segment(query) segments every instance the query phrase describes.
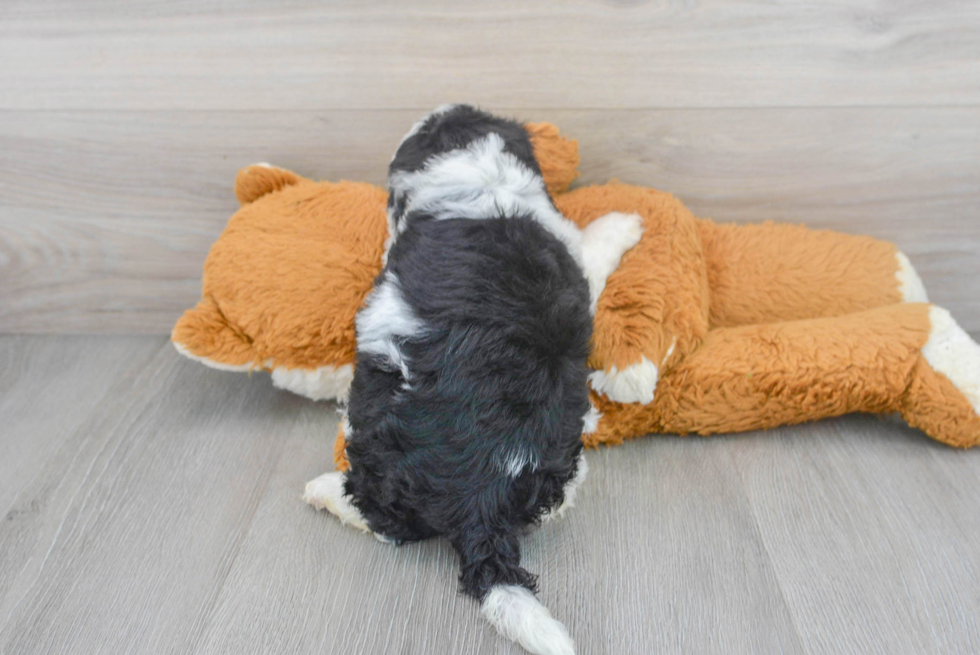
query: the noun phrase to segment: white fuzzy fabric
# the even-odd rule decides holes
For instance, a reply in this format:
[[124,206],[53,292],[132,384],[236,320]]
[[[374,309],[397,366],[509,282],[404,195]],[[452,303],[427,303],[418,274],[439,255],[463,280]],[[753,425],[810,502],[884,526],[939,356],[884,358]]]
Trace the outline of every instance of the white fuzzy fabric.
[[596,371],[589,375],[590,386],[597,392],[616,402],[649,404],[653,401],[656,387],[659,379],[659,371],[657,366],[644,356],[641,356],[641,361],[626,367],[620,372],[614,364],[608,371]]
[[980,346],[957,324],[948,311],[940,307],[932,306],[929,311],[931,326],[930,337],[922,350],[923,356],[934,370],[945,375],[966,398],[976,412],[980,415]]
[[340,519],[342,523],[367,532],[370,530],[360,513],[344,495],[343,489],[344,479],[344,472],[334,471],[322,475],[306,484],[303,500],[318,509],[326,509]]
[[253,362],[240,365],[231,365],[215,361],[194,354],[181,344],[173,341],[174,348],[183,356],[217,370],[235,372],[248,372],[254,370],[270,370],[274,386],[314,400],[331,400],[344,401],[347,397],[353,376],[353,367],[348,364],[337,367],[329,365],[312,369],[273,367],[273,360],[267,360],[262,363]]
[[896,256],[898,266],[895,274],[899,284],[899,290],[902,296],[904,302],[917,303],[923,303],[928,302],[927,294],[924,286],[919,276],[907,256],[903,252],[897,251]]
[[547,608],[542,605],[532,593],[523,587],[514,585],[499,585],[492,588],[483,601],[481,609],[486,619],[504,636],[518,643],[528,651],[536,655],[574,655],[574,643],[564,625],[553,618]]
[[[232,365],[219,362],[191,353],[183,344],[173,341],[173,344],[178,353],[192,360],[202,364],[210,368],[217,370],[233,372],[247,372],[256,368],[263,369],[264,367],[254,362],[238,365]],[[271,359],[265,363],[265,367],[271,366]]]
[[345,364],[338,367],[329,365],[312,369],[276,367],[271,371],[272,381],[275,387],[293,392],[314,400],[333,400],[342,401],[346,400],[354,374],[353,365]]
[[618,267],[624,254],[638,243],[643,233],[643,218],[637,214],[627,214],[612,212],[596,219],[582,230],[582,252],[583,270],[589,284],[592,314],[595,314],[597,303],[609,277]]

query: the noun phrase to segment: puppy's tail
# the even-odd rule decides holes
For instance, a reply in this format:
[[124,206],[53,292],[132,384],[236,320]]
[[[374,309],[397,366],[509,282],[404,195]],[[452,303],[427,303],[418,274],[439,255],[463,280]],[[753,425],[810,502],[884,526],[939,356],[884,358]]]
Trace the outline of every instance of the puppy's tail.
[[574,643],[564,625],[552,617],[551,612],[534,596],[535,577],[519,566],[519,546],[516,535],[493,534],[478,528],[452,541],[462,560],[462,572],[460,577],[464,592],[480,600],[483,615],[502,635],[516,642],[534,655],[574,655]]
[[521,585],[495,585],[488,592],[482,602],[481,611],[487,619],[501,634],[518,643],[530,652],[539,655],[574,655],[574,643],[564,625],[552,617],[548,609],[542,605],[530,590]]

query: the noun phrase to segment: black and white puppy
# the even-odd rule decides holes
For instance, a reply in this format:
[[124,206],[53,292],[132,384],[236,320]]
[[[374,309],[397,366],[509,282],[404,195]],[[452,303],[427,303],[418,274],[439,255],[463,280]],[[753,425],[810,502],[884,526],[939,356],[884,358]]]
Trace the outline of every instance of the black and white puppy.
[[586,363],[597,297],[625,251],[637,243],[643,229],[637,215],[610,214],[594,222],[584,233],[558,212],[547,192],[524,127],[463,104],[443,106],[415,125],[399,147],[389,167],[389,240],[385,267],[356,320],[358,359],[344,424],[349,472],[331,472],[307,484],[306,501],[337,514],[343,521],[395,544],[445,535],[460,556],[462,590],[480,601],[484,615],[499,631],[535,654],[573,654],[573,643],[566,630],[535,597],[535,577],[520,566],[519,537],[525,528],[562,512],[570,503],[587,470],[580,437],[599,420],[588,399]]

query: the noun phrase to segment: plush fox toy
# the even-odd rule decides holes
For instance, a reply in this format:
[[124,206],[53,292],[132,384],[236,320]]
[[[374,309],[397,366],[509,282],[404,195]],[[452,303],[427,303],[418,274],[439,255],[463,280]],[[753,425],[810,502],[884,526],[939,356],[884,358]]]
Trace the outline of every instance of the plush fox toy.
[[[639,213],[646,227],[640,243],[626,254],[599,299],[590,360],[592,400],[602,415],[596,430],[585,436],[586,445],[613,444],[652,433],[709,434],[767,428],[856,412],[895,413],[936,440],[961,448],[980,443],[980,348],[945,310],[927,303],[925,289],[908,259],[892,244],[872,239],[780,224],[724,225],[695,217],[673,195],[614,182],[566,191],[577,174],[577,143],[561,137],[554,125],[527,124],[545,180],[560,212],[582,226],[610,212]],[[315,182],[279,168],[259,164],[240,170],[234,188],[242,205],[212,249],[205,264],[202,300],[178,321],[171,337],[180,353],[221,370],[270,370],[275,385],[315,399],[344,398],[356,366],[354,317],[381,268],[386,235],[386,192],[374,186],[355,182]],[[338,467],[345,468],[343,429],[334,448]]]

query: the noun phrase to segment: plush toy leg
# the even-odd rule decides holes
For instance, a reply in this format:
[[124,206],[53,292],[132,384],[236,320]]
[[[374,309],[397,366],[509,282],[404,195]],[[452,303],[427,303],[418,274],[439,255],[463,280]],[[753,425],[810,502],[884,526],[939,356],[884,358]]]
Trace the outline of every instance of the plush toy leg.
[[980,346],[957,324],[947,310],[933,306],[929,308],[930,334],[901,407],[902,415],[909,424],[950,445],[962,447],[970,447],[980,442]]
[[618,404],[594,393],[593,401],[603,414],[596,432],[588,437],[587,444],[613,443],[652,432],[710,434],[767,428],[856,412],[882,413],[901,412],[908,422],[945,444],[967,447],[980,442],[980,348],[941,310],[925,304],[895,304],[845,316],[711,330],[700,348],[681,361],[661,379],[656,399],[650,405]]
[[621,258],[608,258],[619,265],[607,277],[598,302],[589,363],[597,372],[590,380],[590,387],[617,401],[648,403],[653,400],[659,376],[677,360],[696,348],[708,330],[708,282],[695,218],[675,197],[654,190],[616,183],[582,188],[555,198],[559,210],[583,229],[583,249],[606,250],[598,236],[609,216],[638,215],[643,219],[643,238]]
[[767,223],[752,225],[720,225],[707,220],[698,220],[698,227],[703,247],[711,290],[710,317],[712,328],[844,315],[898,302],[927,302],[925,289],[907,257],[892,244],[867,237],[811,230],[802,226]]
[[643,233],[643,218],[637,214],[628,214],[612,212],[595,220],[582,229],[582,254],[585,276],[589,285],[592,315],[595,315],[598,300],[607,283],[608,278],[619,266],[623,255],[638,243]]

